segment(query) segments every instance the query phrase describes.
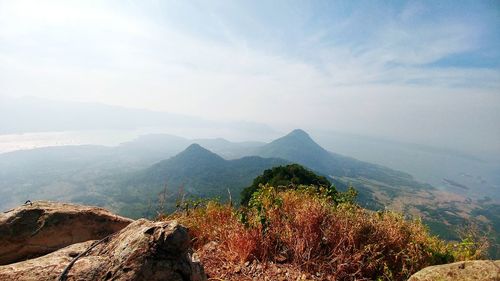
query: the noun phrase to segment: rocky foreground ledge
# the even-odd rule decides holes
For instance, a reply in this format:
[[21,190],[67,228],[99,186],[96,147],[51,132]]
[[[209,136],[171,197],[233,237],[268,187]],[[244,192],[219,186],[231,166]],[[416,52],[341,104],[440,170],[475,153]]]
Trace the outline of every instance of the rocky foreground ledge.
[[408,281],[482,281],[500,281],[500,260],[495,261],[487,260],[477,260],[475,261],[465,261],[448,264],[427,267],[414,274]]
[[41,201],[36,201],[5,212],[0,213],[0,265],[8,264],[44,255],[72,244],[92,240],[101,239],[124,228],[134,220],[118,216],[102,208],[71,204]]
[[[143,219],[134,221],[130,219],[118,216],[102,208],[43,201],[38,201],[4,212],[0,214],[0,280],[31,280],[35,281],[56,280],[144,280],[201,281],[208,280],[203,267],[191,250],[188,230],[174,221],[160,222],[153,222]],[[460,280],[483,280],[500,281],[500,261],[467,261],[424,268],[411,277],[409,281]]]
[[0,280],[153,280],[188,280],[199,281],[206,280],[206,276],[201,265],[191,252],[189,245],[190,241],[187,229],[173,221],[167,222],[153,222],[143,219],[135,221],[117,216],[100,208],[50,202],[35,202],[3,213],[0,217],[0,256],[4,265],[0,266]]

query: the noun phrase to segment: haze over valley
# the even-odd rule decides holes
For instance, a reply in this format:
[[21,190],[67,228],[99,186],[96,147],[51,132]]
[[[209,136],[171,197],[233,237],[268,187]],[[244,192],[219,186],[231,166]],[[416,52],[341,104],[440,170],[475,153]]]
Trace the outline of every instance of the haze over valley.
[[[203,256],[212,270],[230,268],[228,275],[211,275],[224,280],[240,280],[247,267],[271,261],[274,267],[287,264],[323,281],[318,267],[334,277],[386,280],[403,280],[425,266],[463,260],[500,257],[500,2],[496,1],[407,1],[386,3],[367,1],[8,1],[0,0],[0,210],[12,214],[17,207],[31,208],[39,199],[102,207],[131,221],[178,219],[196,236],[189,245],[206,254],[209,237],[195,227],[219,223],[207,218],[212,211],[225,218],[219,229],[232,228],[228,233],[248,240],[218,244],[248,246],[253,240],[255,249],[239,256],[228,250],[228,263],[239,267],[225,267],[209,261],[222,261],[221,256]],[[376,265],[376,275],[341,274],[342,266],[334,267],[336,261],[319,266],[334,255],[330,253],[309,264],[305,255],[292,252],[309,246],[286,246],[287,231],[272,227],[301,224],[272,220],[285,218],[310,219],[324,216],[316,241],[339,245],[322,227],[365,223],[378,242],[378,231],[410,236],[394,259],[399,272],[386,271],[386,261]],[[365,246],[363,225],[353,247],[364,258],[350,263],[359,265],[391,256],[392,247],[387,253]],[[284,233],[272,254],[258,249],[273,231]],[[417,257],[409,267],[400,259],[406,249]],[[316,208],[293,209],[294,204]],[[342,252],[348,259],[355,255]]]

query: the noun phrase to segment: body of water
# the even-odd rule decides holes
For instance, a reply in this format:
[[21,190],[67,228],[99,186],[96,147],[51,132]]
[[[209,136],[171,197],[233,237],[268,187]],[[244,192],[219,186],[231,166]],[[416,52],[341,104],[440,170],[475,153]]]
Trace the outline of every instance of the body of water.
[[43,147],[69,145],[99,145],[114,146],[126,141],[129,141],[144,133],[143,131],[66,131],[64,132],[50,132],[32,133],[14,134],[0,135],[0,153],[10,152],[11,151],[31,149]]

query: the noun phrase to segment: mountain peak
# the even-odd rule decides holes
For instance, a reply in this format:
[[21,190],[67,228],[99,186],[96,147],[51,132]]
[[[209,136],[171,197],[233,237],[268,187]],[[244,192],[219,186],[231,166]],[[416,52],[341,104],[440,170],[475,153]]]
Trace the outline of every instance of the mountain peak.
[[258,151],[258,155],[264,157],[273,157],[280,158],[306,166],[313,170],[327,170],[323,167],[330,164],[331,154],[314,141],[306,132],[300,129],[296,129],[288,134],[269,143],[264,146]]
[[308,133],[301,129],[295,129],[292,131],[284,137],[289,136],[305,138],[310,138],[309,134]]
[[278,139],[279,140],[286,140],[294,143],[295,144],[305,145],[312,146],[319,146],[311,137],[308,133],[301,129],[295,129],[286,135]]
[[196,143],[192,143],[194,144],[189,145],[185,150],[178,154],[179,155],[184,155],[184,156],[188,155],[192,155],[198,157],[203,156],[207,156],[216,158],[220,157],[218,155],[205,148],[200,145]]
[[320,146],[303,130],[299,129],[296,129],[284,136],[275,140],[261,148],[259,155],[266,157],[277,157],[301,163],[299,158],[305,158],[318,159],[329,153]]
[[196,161],[201,161],[202,159],[206,160],[217,161],[224,161],[224,159],[218,155],[196,143],[192,143],[194,144],[189,145],[186,149],[174,157],[174,158],[181,159],[196,159]]
[[190,145],[184,150],[187,151],[208,151],[208,150],[204,148],[200,145],[196,143],[194,143]]

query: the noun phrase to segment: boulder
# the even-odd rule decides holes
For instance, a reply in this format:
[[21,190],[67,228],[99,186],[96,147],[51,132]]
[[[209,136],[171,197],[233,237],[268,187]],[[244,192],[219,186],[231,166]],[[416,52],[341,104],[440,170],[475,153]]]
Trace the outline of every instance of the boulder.
[[[101,240],[78,243],[41,257],[8,265],[0,266],[0,280],[31,280],[35,281],[54,280],[136,280],[205,281],[206,277],[203,268],[195,256],[193,256],[189,248],[190,240],[187,229],[173,221],[167,222],[153,222],[143,219],[139,219],[117,233]],[[63,274],[66,268],[67,272]]]
[[102,208],[43,201],[37,201],[30,204],[26,204],[0,214],[0,265],[3,265],[36,257],[49,253],[75,243],[91,240],[101,239],[112,233],[119,231],[132,222],[133,220],[118,216]]
[[500,281],[500,260],[495,261],[485,260],[478,260],[476,261],[471,261],[457,262],[449,264],[426,267],[410,277],[408,281],[433,281],[437,280],[444,281],[473,281],[471,280],[480,281]]

